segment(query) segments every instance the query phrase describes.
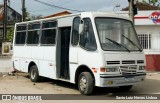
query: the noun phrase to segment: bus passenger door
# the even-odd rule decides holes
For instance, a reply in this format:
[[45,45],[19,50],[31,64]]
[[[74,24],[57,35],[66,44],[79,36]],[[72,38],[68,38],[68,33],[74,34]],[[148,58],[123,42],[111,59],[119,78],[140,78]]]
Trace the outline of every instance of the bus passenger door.
[[[78,49],[79,35],[79,31],[80,17],[75,17],[73,21],[72,32],[71,41],[70,56],[69,55],[70,60],[70,64],[72,67],[72,69],[77,67],[74,66],[78,64]],[[71,67],[70,68],[71,70]]]
[[59,27],[59,32],[57,37],[57,41],[56,54],[56,62],[57,70],[56,68],[57,72],[57,78],[68,79],[70,79],[69,72],[69,51],[70,37],[71,27],[61,27],[60,29]]

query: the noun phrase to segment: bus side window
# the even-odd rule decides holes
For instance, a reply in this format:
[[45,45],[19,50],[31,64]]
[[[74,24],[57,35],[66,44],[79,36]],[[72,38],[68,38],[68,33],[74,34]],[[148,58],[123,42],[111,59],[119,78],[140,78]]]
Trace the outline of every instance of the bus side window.
[[29,30],[28,31],[27,44],[38,44],[39,43],[40,29],[40,23],[36,23],[32,24],[29,24],[28,27]]
[[43,27],[42,30],[41,41],[41,45],[51,45],[55,44],[56,33],[57,27],[57,22],[55,21],[45,21],[47,22],[43,22],[42,27]]
[[91,21],[88,17],[87,19],[84,19],[84,29],[81,35],[80,36],[80,44],[79,42],[80,46],[89,51],[95,51],[97,48],[96,42],[93,29],[92,26]]
[[79,27],[80,21],[80,17],[76,17],[75,19],[74,17],[73,23],[72,36],[71,44],[74,46],[77,46],[79,41]]
[[26,25],[17,25],[16,30],[15,44],[25,44],[26,32]]

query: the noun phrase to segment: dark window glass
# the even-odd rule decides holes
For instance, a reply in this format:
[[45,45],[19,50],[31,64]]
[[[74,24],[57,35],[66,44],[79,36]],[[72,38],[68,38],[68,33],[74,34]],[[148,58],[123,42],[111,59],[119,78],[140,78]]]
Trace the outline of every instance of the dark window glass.
[[72,45],[76,46],[78,44],[79,38],[79,30],[80,18],[78,17],[76,17],[73,22],[72,36],[72,40],[71,41]]
[[18,31],[26,30],[26,25],[21,25],[19,26],[18,24],[17,28],[17,32]]
[[42,28],[50,28],[57,27],[57,22],[53,21],[46,21],[48,22],[43,22],[43,24]]
[[91,22],[91,20],[87,18],[88,19],[84,19],[84,28],[83,32],[80,36],[80,46],[84,48],[89,51],[95,51],[97,48],[96,42],[93,30]]
[[48,30],[43,30],[42,33],[41,40],[41,44],[55,44],[56,30],[57,29],[46,29]]
[[38,23],[34,24],[29,24],[28,27],[29,30],[34,29],[40,29],[40,24]]
[[26,32],[17,32],[16,37],[15,44],[25,44],[25,42]]
[[27,44],[38,44],[39,40],[39,37],[40,31],[38,30],[34,31],[28,31],[28,33]]

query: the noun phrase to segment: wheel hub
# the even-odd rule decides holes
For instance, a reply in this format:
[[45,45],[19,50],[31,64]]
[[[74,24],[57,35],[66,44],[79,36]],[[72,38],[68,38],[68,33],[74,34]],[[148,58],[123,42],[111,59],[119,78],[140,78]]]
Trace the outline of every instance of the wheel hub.
[[87,82],[85,77],[83,76],[80,80],[80,88],[83,92],[85,90],[87,85],[86,86],[86,82]]
[[31,72],[31,77],[33,80],[36,76],[36,70],[34,68]]

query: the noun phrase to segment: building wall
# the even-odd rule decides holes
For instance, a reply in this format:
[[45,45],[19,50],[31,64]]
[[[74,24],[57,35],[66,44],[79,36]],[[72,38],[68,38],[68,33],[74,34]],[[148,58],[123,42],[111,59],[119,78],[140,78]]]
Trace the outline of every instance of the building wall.
[[[135,26],[138,36],[141,35],[150,35],[150,37],[142,39],[140,42],[144,40],[145,39],[147,39],[146,45],[149,46],[147,47],[149,48],[145,47],[144,52],[146,56],[146,66],[147,70],[152,71],[160,71],[160,26],[158,25],[137,25]],[[149,44],[147,45],[147,42]],[[150,43],[149,41],[150,40]],[[143,48],[143,45],[142,46]]]
[[[11,7],[7,6],[7,12],[8,10],[7,15],[7,30],[8,30],[13,27],[14,27],[14,26],[16,22],[20,22],[22,17],[20,14],[13,9]],[[3,16],[4,18],[3,13],[3,9],[4,11],[3,6],[2,4],[0,7],[0,56],[1,54],[2,44],[4,36],[3,38],[3,18],[4,20]]]
[[149,71],[160,71],[160,54],[146,54],[146,69]]

